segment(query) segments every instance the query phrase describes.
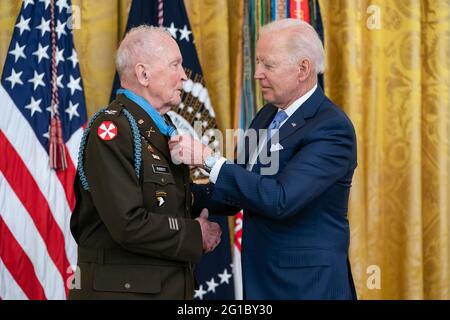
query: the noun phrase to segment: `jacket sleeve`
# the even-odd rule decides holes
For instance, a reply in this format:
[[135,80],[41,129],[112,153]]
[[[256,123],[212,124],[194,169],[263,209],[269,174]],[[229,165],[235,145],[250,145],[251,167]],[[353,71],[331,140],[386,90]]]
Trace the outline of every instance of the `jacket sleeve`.
[[213,192],[214,188],[214,184],[210,183],[206,184],[192,184],[191,189],[194,196],[193,213],[195,217],[199,216],[203,208],[207,208],[210,215],[217,215],[232,216],[238,213],[242,209],[239,207],[228,205],[212,199]]
[[[103,222],[114,240],[125,249],[135,253],[157,257],[189,262],[197,262],[202,256],[202,239],[200,225],[196,220],[177,217],[177,230],[170,229],[169,217],[165,215],[152,213],[145,209],[141,185],[134,169],[134,156],[132,135],[128,121],[122,116],[108,118],[106,115],[95,121],[91,129],[86,148],[85,159],[85,171],[88,178],[92,200]],[[118,130],[116,138],[110,140],[102,140],[97,134],[97,129],[103,120],[113,121]]]
[[276,176],[266,176],[251,172],[235,164],[223,164],[217,180],[212,198],[217,201],[233,205],[237,205],[250,210],[255,214],[274,219],[283,219],[297,213],[356,166],[355,153],[355,138],[352,126],[343,121],[337,121],[324,125],[309,137],[301,148],[294,154],[285,167],[280,169]]

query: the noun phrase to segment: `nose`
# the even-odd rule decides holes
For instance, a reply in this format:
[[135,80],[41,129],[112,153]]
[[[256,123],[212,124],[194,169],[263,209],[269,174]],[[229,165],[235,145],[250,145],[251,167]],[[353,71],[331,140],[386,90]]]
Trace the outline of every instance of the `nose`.
[[188,80],[187,76],[183,67],[181,67],[181,79],[182,81],[186,81]]
[[261,65],[257,63],[255,67],[254,79],[258,79],[259,80],[264,78],[264,73],[263,73]]

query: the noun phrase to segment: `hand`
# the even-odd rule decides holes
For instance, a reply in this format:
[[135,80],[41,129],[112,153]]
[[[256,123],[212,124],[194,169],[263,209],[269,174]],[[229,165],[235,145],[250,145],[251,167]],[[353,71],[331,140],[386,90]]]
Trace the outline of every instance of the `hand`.
[[203,245],[203,249],[205,253],[213,251],[217,246],[220,242],[221,238],[221,231],[220,226],[216,223],[208,220],[208,209],[204,208],[201,213],[199,218],[195,219],[199,222],[201,228]]
[[207,146],[203,144],[198,140],[188,135],[174,135],[169,141],[169,148],[171,153],[172,161],[176,164],[182,163],[193,166],[203,168],[204,164],[204,159],[209,156],[213,153],[211,149]]

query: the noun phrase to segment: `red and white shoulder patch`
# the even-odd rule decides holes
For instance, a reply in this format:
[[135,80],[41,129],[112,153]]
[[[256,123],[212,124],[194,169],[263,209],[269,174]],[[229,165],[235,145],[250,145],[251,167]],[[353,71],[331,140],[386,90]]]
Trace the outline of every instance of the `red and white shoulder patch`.
[[116,125],[111,121],[103,121],[98,127],[97,133],[100,138],[107,141],[112,140],[118,135],[118,129]]

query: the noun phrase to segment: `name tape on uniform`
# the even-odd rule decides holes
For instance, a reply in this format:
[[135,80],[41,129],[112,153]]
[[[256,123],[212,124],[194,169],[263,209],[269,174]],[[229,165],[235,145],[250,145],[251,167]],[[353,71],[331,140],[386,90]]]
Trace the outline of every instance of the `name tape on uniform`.
[[169,174],[170,172],[169,167],[167,166],[158,165],[152,164],[153,172],[157,174]]

